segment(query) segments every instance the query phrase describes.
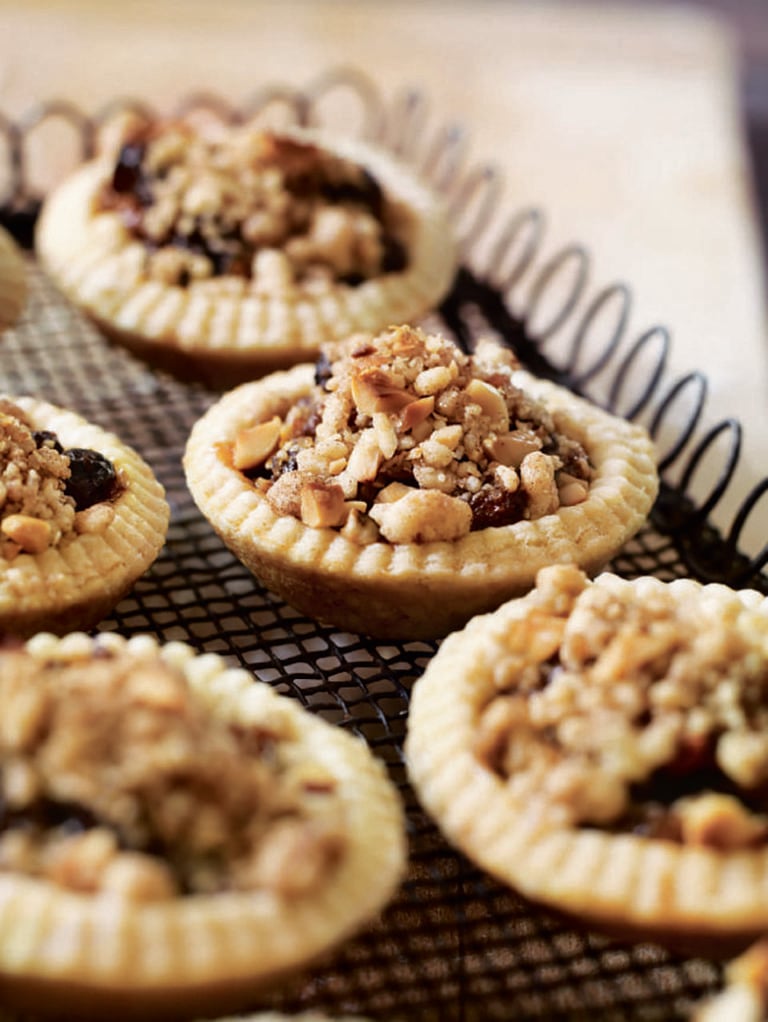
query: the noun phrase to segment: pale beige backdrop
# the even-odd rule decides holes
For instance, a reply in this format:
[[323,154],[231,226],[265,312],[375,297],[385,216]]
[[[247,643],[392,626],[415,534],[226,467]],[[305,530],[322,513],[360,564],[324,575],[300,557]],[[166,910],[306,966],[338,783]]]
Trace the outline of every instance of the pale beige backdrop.
[[[329,67],[343,63],[367,71],[387,97],[414,87],[429,97],[429,117],[463,123],[470,131],[473,155],[502,169],[508,209],[535,204],[547,211],[550,249],[576,239],[592,252],[594,287],[620,279],[630,282],[635,295],[632,331],[664,323],[673,333],[672,374],[703,368],[711,381],[710,419],[737,415],[745,426],[745,450],[735,486],[715,517],[726,528],[741,497],[768,472],[768,334],[765,314],[764,269],[738,104],[738,69],[734,43],[724,23],[674,3],[634,8],[627,5],[473,0],[364,2],[353,0],[246,0],[122,2],[29,0],[0,4],[0,112],[14,116],[39,99],[58,95],[95,111],[106,99],[129,93],[163,108],[191,89],[212,89],[236,101],[271,79],[301,85]],[[766,541],[768,508],[751,520],[746,544],[754,551]]]

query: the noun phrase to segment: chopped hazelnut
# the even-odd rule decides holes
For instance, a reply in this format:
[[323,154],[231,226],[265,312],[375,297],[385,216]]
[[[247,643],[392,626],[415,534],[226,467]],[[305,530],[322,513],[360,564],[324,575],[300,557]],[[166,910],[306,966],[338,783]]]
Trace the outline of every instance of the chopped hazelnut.
[[24,514],[11,514],[2,520],[0,527],[4,535],[18,545],[22,551],[34,555],[42,553],[49,547],[52,537],[51,525],[46,521]]
[[328,485],[316,482],[310,482],[303,485],[301,491],[301,519],[307,525],[318,528],[340,526],[345,522],[348,514],[348,509],[342,488],[336,484]]
[[472,378],[466,386],[466,392],[469,399],[480,407],[483,414],[490,419],[494,427],[500,431],[507,431],[509,424],[509,412],[503,396],[496,387],[480,379]]
[[397,387],[376,383],[361,377],[354,377],[351,386],[354,403],[360,412],[371,415],[377,412],[394,413],[398,412],[413,401],[413,395],[407,391]]
[[535,438],[527,436],[517,431],[504,434],[491,436],[483,441],[483,445],[493,459],[506,466],[517,468],[528,454],[541,449],[541,442]]
[[430,395],[410,402],[402,409],[400,420],[401,428],[404,432],[408,432],[428,418],[429,415],[433,413],[435,403],[434,397]]
[[104,532],[115,518],[115,506],[109,502],[100,502],[75,514],[74,525],[75,531],[79,534],[98,534]]
[[263,463],[274,450],[277,445],[283,423],[278,415],[269,420],[239,431],[235,439],[233,454],[233,464],[235,468],[241,469],[251,468]]
[[689,844],[728,849],[747,847],[758,841],[764,840],[768,831],[768,820],[756,817],[750,813],[733,796],[709,793],[679,805],[675,812],[681,821],[683,842]]

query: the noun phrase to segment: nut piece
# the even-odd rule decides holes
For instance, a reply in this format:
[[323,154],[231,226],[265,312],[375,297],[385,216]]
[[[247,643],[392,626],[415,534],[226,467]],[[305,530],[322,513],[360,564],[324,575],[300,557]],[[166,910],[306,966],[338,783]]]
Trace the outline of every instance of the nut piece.
[[522,485],[529,498],[529,518],[534,520],[557,511],[559,504],[558,490],[556,485],[552,460],[538,450],[527,455],[520,464],[520,477]]
[[114,519],[115,515],[115,506],[108,502],[101,502],[75,513],[74,526],[76,534],[98,534],[104,532]]
[[514,468],[518,468],[526,456],[531,453],[540,450],[541,442],[520,432],[514,431],[503,435],[490,437],[483,442],[483,446],[493,459],[502,465]]
[[678,807],[677,812],[680,818],[684,843],[724,849],[735,849],[747,847],[764,839],[768,828],[766,821],[749,813],[736,798],[725,794],[708,793]]
[[356,407],[361,413],[372,415],[377,412],[396,413],[413,402],[413,394],[400,388],[377,381],[357,376],[352,378],[351,387],[352,397]]
[[400,419],[400,424],[402,432],[408,432],[428,418],[434,409],[435,400],[433,396],[427,396],[421,398],[406,405],[402,411]]
[[482,413],[490,419],[494,427],[501,432],[506,432],[509,427],[509,412],[504,398],[497,388],[482,380],[473,377],[466,386],[466,393],[470,400],[481,408]]
[[363,431],[356,445],[351,452],[345,473],[345,477],[356,482],[369,481],[375,479],[383,458],[376,430],[372,428]]
[[301,491],[301,519],[307,525],[315,528],[340,526],[346,521],[348,510],[342,488],[335,484],[329,485],[312,481],[303,485]]
[[33,555],[42,553],[49,547],[52,536],[51,526],[47,521],[24,514],[11,514],[2,521],[0,528],[5,536],[18,544],[22,551]]
[[239,431],[235,439],[233,454],[233,464],[236,469],[240,470],[254,467],[264,462],[274,450],[278,442],[282,425],[282,420],[278,415],[269,420]]
[[136,903],[149,903],[166,901],[176,896],[178,892],[169,869],[162,863],[149,856],[138,853],[124,852],[105,867],[101,879],[101,895]]

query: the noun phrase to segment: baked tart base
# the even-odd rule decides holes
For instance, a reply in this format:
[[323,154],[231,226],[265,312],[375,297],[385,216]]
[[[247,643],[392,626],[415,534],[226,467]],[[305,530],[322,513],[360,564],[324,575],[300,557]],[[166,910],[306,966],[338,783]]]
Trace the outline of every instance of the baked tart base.
[[[108,868],[96,873],[95,890],[67,889],[65,878],[78,877],[77,864],[62,875],[27,875],[6,865],[0,869],[0,975],[4,1004],[19,1009],[66,1017],[177,1018],[230,1013],[254,1004],[255,995],[323,955],[374,916],[394,893],[405,866],[404,820],[397,792],[364,742],[320,719],[214,654],[200,655],[182,643],[159,644],[147,635],[128,639],[104,632],[94,639],[75,633],[58,640],[47,634],[36,635],[25,648],[44,673],[59,661],[69,666],[67,685],[82,686],[76,672],[129,659],[116,692],[135,686],[134,703],[120,719],[136,725],[95,723],[92,739],[81,745],[87,757],[110,726],[116,729],[114,762],[131,776],[122,782],[126,797],[152,781],[155,761],[161,777],[167,777],[165,797],[142,796],[165,826],[147,839],[150,858],[159,841],[161,862],[186,862],[167,834],[178,834],[176,800],[186,790],[209,792],[189,824],[197,842],[196,870],[206,877],[211,828],[203,822],[225,800],[242,817],[246,769],[265,794],[255,796],[257,820],[254,841],[265,842],[291,811],[290,792],[303,792],[310,828],[328,818],[341,835],[340,851],[304,883],[304,853],[279,852],[277,873],[257,857],[257,872],[246,875],[224,872],[225,885],[156,896],[149,881],[115,887]],[[179,738],[169,741],[162,726],[155,739],[145,737],[154,717],[183,717],[213,719],[219,731],[241,743],[242,766],[225,765],[230,781],[216,782],[217,770],[195,761],[200,739],[190,740],[192,780],[182,759],[173,780]],[[143,816],[115,810],[124,837],[142,825]],[[125,752],[127,742],[148,744],[149,769]],[[17,650],[0,657],[0,687],[13,671]],[[68,757],[65,774],[86,785],[94,770],[79,769]],[[64,783],[55,772],[42,791],[48,799],[59,797]],[[223,740],[220,733],[206,755],[218,764]],[[117,803],[112,799],[94,809],[96,824]],[[232,831],[232,848],[243,851],[239,828]],[[204,785],[224,784],[219,799]],[[78,714],[66,699],[58,713]],[[57,748],[65,747],[71,724],[60,735]],[[93,856],[81,866],[87,878],[93,870]],[[179,678],[186,695],[176,710]],[[114,764],[104,783],[114,785]],[[272,850],[282,847],[275,832]],[[234,785],[240,794],[228,798]]]
[[[574,562],[590,572],[598,571],[643,524],[656,495],[657,480],[652,443],[643,429],[604,412],[570,392],[518,369],[512,381],[550,410],[560,430],[584,445],[593,465],[587,498],[550,514],[504,526],[481,528],[451,540],[357,542],[346,537],[343,529],[308,525],[293,515],[276,513],[263,491],[232,464],[231,450],[239,434],[256,424],[283,417],[314,390],[314,366],[303,365],[242,386],[220,398],[194,426],[183,459],[188,485],[201,511],[227,545],[261,582],[308,616],[358,633],[405,639],[443,636],[472,617],[530,589],[539,568],[554,562]],[[398,328],[393,333],[410,344],[410,328]]]
[[[542,574],[537,590],[469,623],[465,629],[448,637],[413,689],[406,745],[407,769],[419,799],[450,841],[483,869],[533,902],[622,939],[656,941],[679,950],[721,957],[745,946],[768,927],[768,851],[761,771],[766,721],[759,694],[768,674],[768,601],[758,593],[680,580],[667,584],[650,577],[630,582],[605,573],[590,584],[571,569],[556,568]],[[574,612],[567,642],[596,672],[588,676],[563,667],[560,625],[552,625],[551,609],[583,585],[593,606],[652,608],[670,595],[703,623],[694,645],[651,622],[653,611],[631,640],[620,637],[600,653],[601,635],[611,630],[582,609]],[[722,764],[752,785],[741,790]],[[552,585],[553,572],[567,573],[559,590]],[[735,797],[747,790],[748,808]]]
[[33,429],[55,433],[64,447],[94,450],[112,462],[119,482],[116,496],[105,503],[109,522],[102,527],[97,523],[81,532],[72,530],[39,554],[21,551],[10,559],[0,558],[0,633],[24,638],[42,630],[60,634],[75,629],[88,630],[97,624],[120,600],[155,560],[165,541],[170,513],[163,489],[149,465],[119,438],[68,410],[26,395],[7,399],[24,413]]
[[9,233],[0,226],[0,332],[13,325],[19,317],[26,303],[28,291],[26,266],[15,242]]
[[[408,260],[392,259],[392,267],[355,279],[337,275],[330,287],[283,279],[291,273],[266,241],[268,265],[262,270],[242,270],[214,269],[213,276],[179,282],[151,269],[154,248],[128,227],[119,209],[103,208],[102,197],[115,173],[115,156],[104,155],[78,169],[47,197],[36,233],[36,250],[43,264],[66,295],[112,337],[155,366],[220,389],[314,357],[321,343],[358,330],[378,330],[393,322],[415,319],[429,312],[448,293],[458,260],[447,217],[438,199],[390,154],[360,140],[330,138],[318,132],[287,127],[279,132],[279,144],[315,147],[360,169],[365,190],[373,183],[373,198],[360,191],[366,202],[385,202],[401,225]],[[316,230],[319,245],[328,245],[330,255],[322,255],[323,265],[346,259],[344,226],[337,241],[334,206],[329,220]],[[336,197],[344,208],[344,188],[338,188]],[[147,200],[142,194],[138,208],[145,209]],[[221,226],[222,234],[234,228]]]

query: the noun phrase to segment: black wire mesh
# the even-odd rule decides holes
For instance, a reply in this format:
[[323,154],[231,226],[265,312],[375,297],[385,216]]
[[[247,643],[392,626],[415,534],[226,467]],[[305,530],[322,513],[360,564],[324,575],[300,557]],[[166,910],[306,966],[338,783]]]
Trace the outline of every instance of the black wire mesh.
[[[390,1019],[607,1019],[684,1019],[693,1001],[715,988],[721,973],[714,962],[681,958],[649,945],[621,947],[580,931],[501,888],[448,847],[422,812],[407,784],[402,754],[411,686],[437,648],[436,642],[383,643],[317,625],[262,588],[222,544],[194,506],[184,481],[180,458],[189,430],[216,395],[149,369],[124,350],[113,346],[59,295],[30,257],[31,296],[23,321],[4,335],[0,349],[0,390],[29,394],[72,408],[115,432],[147,459],[166,488],[172,515],[168,539],[158,561],[99,628],[130,634],[149,632],[224,655],[328,720],[362,735],[387,765],[406,804],[411,854],[409,874],[397,899],[370,930],[261,1004],[288,1009],[316,1008]],[[618,413],[646,420],[659,446],[665,480],[650,522],[616,557],[611,568],[628,578],[650,573],[667,580],[686,575],[755,587],[768,594],[764,552],[753,558],[737,552],[743,523],[757,511],[768,481],[747,495],[725,539],[709,524],[709,515],[731,482],[741,434],[736,421],[704,425],[706,380],[697,372],[671,383],[664,378],[669,335],[655,327],[630,344],[624,338],[631,296],[625,285],[612,285],[584,305],[588,256],[576,245],[541,263],[543,217],[527,209],[502,222],[497,175],[486,168],[464,170],[464,134],[453,125],[428,133],[423,101],[409,93],[386,109],[367,79],[344,70],[320,78],[301,92],[284,87],[261,89],[238,109],[206,96],[186,101],[211,107],[233,120],[278,106],[300,120],[313,121],[338,89],[351,94],[361,107],[360,127],[424,170],[450,203],[465,250],[464,264],[433,323],[469,349],[481,332],[492,332],[514,346],[526,366],[596,399]],[[63,117],[80,134],[82,155],[89,153],[99,121],[129,101],[119,100],[89,119],[62,102],[42,107],[19,124],[0,116],[10,164],[0,221],[29,242],[39,199],[25,186],[24,133],[50,116]],[[700,504],[687,492],[700,462],[724,435],[727,442],[713,489]],[[597,346],[591,337],[596,321],[608,314],[612,326]],[[564,296],[553,305],[545,296],[565,274]],[[516,288],[527,280],[527,298],[521,303]],[[533,328],[545,305],[544,325]]]

